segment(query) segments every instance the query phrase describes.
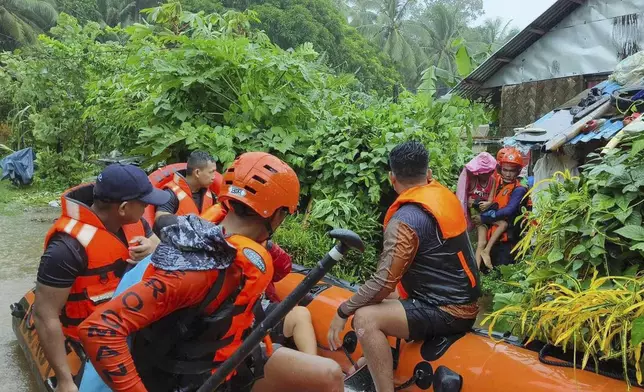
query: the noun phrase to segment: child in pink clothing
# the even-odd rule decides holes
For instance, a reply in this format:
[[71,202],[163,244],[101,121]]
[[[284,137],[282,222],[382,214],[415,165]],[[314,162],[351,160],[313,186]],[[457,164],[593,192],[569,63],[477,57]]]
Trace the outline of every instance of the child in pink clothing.
[[[482,152],[469,162],[462,171],[457,188],[457,195],[461,201],[468,223],[470,230],[474,228],[472,221],[472,217],[479,215],[483,211],[487,210],[491,208],[497,184],[494,174],[497,164],[493,156],[486,152]],[[481,254],[487,242],[487,227],[482,224],[476,225],[477,237],[476,261],[479,268],[482,260]],[[474,220],[480,223],[480,218]],[[492,265],[485,265],[491,269]]]

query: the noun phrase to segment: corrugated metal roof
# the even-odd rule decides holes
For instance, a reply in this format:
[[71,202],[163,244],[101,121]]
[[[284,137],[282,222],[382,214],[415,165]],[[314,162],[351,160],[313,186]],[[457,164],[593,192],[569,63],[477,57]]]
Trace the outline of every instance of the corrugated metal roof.
[[538,17],[528,26],[498,50],[451,90],[450,93],[454,93],[466,98],[470,98],[477,94],[483,84],[510,61],[517,57],[554,27],[573,11],[581,5],[585,0],[557,0],[551,7]]
[[593,140],[602,140],[600,139],[609,140],[616,134],[624,127],[623,121],[608,121],[596,132],[591,132],[587,134],[581,133],[569,141],[568,144],[574,145],[580,143],[586,143]]
[[[571,122],[566,124],[548,122],[558,114],[568,114],[568,109],[557,109],[546,114],[534,122],[533,126],[538,128],[543,127],[549,132],[540,140],[523,140],[526,138],[517,135],[505,138],[504,141],[507,144],[517,144],[527,146],[534,144],[544,144],[558,136],[573,123],[570,115]],[[620,120],[609,120],[601,126],[598,130],[587,133],[580,133],[565,144],[573,145],[590,142],[596,140],[609,140],[625,127],[624,123]],[[600,89],[603,95],[610,95],[615,91],[623,87],[619,84],[613,81],[607,80],[594,87]],[[641,84],[638,81],[636,85]]]

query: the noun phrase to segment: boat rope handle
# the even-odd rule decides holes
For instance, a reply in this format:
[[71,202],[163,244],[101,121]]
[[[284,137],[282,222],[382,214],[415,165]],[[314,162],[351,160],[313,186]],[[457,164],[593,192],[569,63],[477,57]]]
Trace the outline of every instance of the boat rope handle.
[[399,391],[407,388],[415,384],[419,380],[423,379],[425,375],[424,371],[420,369],[417,369],[414,374],[408,381],[403,384],[394,388],[395,391]]
[[[572,368],[593,372],[597,371],[597,373],[603,376],[619,380],[624,382],[624,374],[612,372],[601,369],[597,365],[597,369],[593,369],[590,365],[586,365],[585,370],[580,363],[574,363],[564,359],[556,361],[546,359],[550,350],[557,347],[550,344],[545,344],[539,352],[539,361],[547,365],[559,367]],[[639,385],[632,373],[632,369],[629,369],[627,376],[628,376],[632,385]],[[558,359],[557,357],[553,357]]]
[[342,344],[342,349],[344,353],[351,363],[355,369],[356,363],[352,358],[346,347],[343,345]]

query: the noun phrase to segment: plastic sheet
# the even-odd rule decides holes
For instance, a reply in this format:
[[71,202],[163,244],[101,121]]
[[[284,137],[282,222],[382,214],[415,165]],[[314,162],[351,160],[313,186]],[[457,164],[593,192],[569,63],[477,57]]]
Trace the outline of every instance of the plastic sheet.
[[32,148],[30,147],[15,152],[9,155],[0,161],[0,167],[2,170],[2,175],[1,180],[10,179],[15,185],[27,185],[32,182],[34,174],[34,168],[35,154]]

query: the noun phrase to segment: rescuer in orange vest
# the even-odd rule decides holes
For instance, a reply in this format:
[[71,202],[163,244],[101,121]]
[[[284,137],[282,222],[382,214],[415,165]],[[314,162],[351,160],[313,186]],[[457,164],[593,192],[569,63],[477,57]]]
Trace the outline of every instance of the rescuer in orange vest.
[[113,164],[104,169],[98,176],[95,184],[80,185],[65,192],[61,199],[62,214],[47,234],[44,251],[38,271],[34,307],[34,322],[46,357],[55,372],[58,383],[56,392],[74,392],[78,390],[73,380],[67,363],[66,340],[78,341],[78,326],[100,304],[110,299],[129,263],[135,263],[152,253],[160,242],[142,216],[147,204],[160,205],[166,203],[170,197],[167,193],[154,188],[141,168],[130,165]]
[[170,200],[156,209],[155,219],[162,215],[168,214],[183,215],[192,214],[199,215],[215,204],[215,197],[209,188],[215,179],[216,169],[216,164],[213,157],[205,151],[194,151],[190,155],[187,161],[186,173],[185,177],[176,171],[173,180],[166,184],[164,188],[170,195]]
[[511,251],[518,241],[521,227],[515,221],[517,216],[521,214],[521,207],[526,204],[524,198],[527,192],[527,188],[523,186],[518,178],[523,166],[523,159],[520,151],[514,148],[508,148],[499,162],[501,166],[500,177],[502,181],[497,187],[497,191],[493,201],[498,207],[495,209],[486,211],[480,215],[481,222],[489,226],[488,235],[488,243],[481,255],[488,265],[488,261],[495,266],[499,265],[514,264],[514,258]]
[[[295,172],[284,162],[267,153],[255,152],[241,155],[225,173],[220,200],[227,212],[220,224],[216,225],[194,215],[160,217],[155,224],[161,231],[161,243],[151,260],[151,266],[142,280],[102,307],[80,326],[80,336],[88,356],[107,385],[116,392],[194,391],[239,347],[253,325],[255,307],[273,278],[273,261],[270,253],[263,245],[288,215],[296,212],[300,186]],[[240,392],[251,391],[270,391],[297,392],[301,391],[340,392],[344,390],[343,374],[339,365],[332,360],[279,347],[270,355],[273,345],[267,344],[262,349],[257,348],[251,357],[236,369],[221,390]],[[128,349],[127,338],[133,334],[132,350]]]
[[[340,337],[349,316],[354,314],[353,325],[363,349],[368,367],[378,392],[393,392],[393,358],[387,335],[409,340],[422,340],[469,331],[474,324],[478,311],[477,300],[480,296],[479,276],[472,248],[467,235],[467,222],[460,202],[456,195],[432,178],[431,172],[428,168],[429,155],[423,144],[416,142],[406,142],[395,147],[389,155],[391,183],[399,196],[387,212],[384,222],[383,250],[375,273],[353,296],[339,307],[328,332],[329,347],[334,351],[343,346]],[[397,285],[401,299],[394,299]]]

